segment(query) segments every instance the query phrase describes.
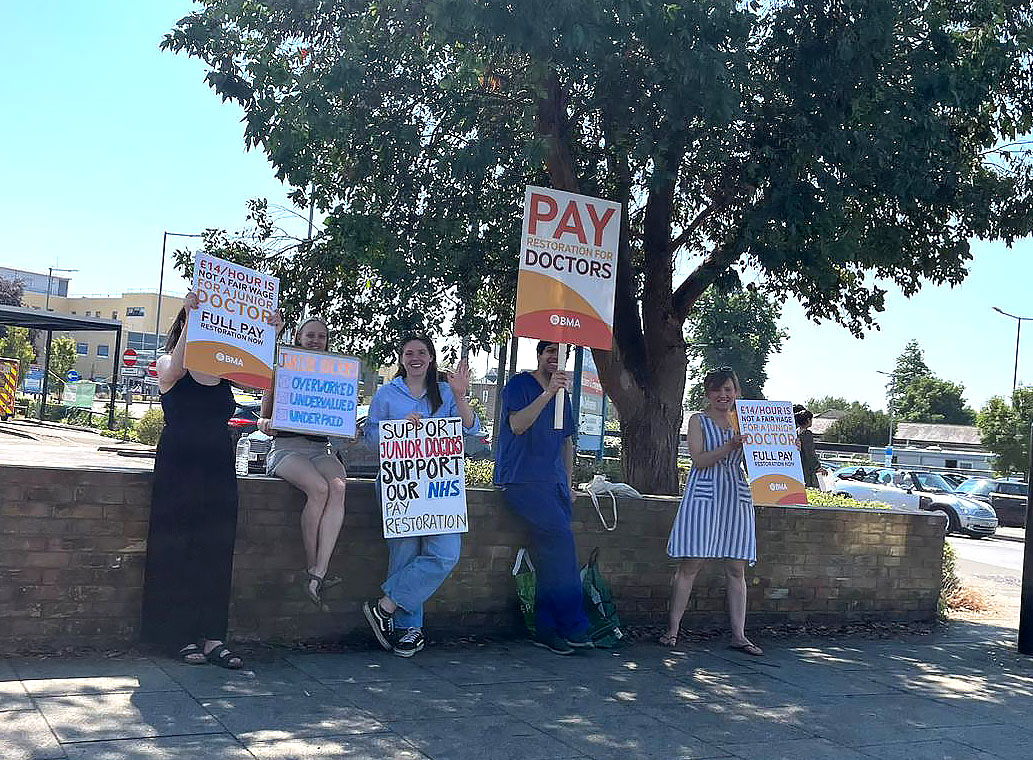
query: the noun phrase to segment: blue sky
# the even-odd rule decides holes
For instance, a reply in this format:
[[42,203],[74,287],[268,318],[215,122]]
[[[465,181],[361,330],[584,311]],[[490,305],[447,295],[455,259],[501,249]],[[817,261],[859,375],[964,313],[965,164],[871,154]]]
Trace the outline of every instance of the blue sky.
[[[194,6],[189,0],[105,0],[99,3],[63,2],[8,3],[0,33],[0,62],[7,73],[0,84],[4,116],[0,121],[0,141],[5,147],[0,192],[0,218],[4,232],[0,264],[45,272],[48,266],[72,267],[72,294],[105,293],[157,287],[163,230],[194,233],[208,227],[241,228],[247,199],[267,196],[272,204],[288,206],[285,190],[260,152],[244,152],[240,108],[220,102],[203,82],[204,70],[198,62],[157,50],[163,34]],[[797,304],[789,303],[782,320],[791,337],[769,364],[769,398],[799,400],[818,395],[839,395],[884,407],[884,379],[874,370],[889,370],[908,339],[920,340],[929,365],[939,376],[966,385],[968,401],[978,407],[992,395],[1010,392],[1014,354],[1015,322],[992,312],[992,306],[1033,318],[1033,242],[1025,240],[1009,251],[1002,244],[977,242],[970,277],[957,289],[929,286],[909,301],[892,290],[878,329],[859,341],[838,325],[809,323]],[[1033,323],[1027,323],[1019,370],[1020,382],[1033,383]],[[521,366],[533,362],[533,352],[522,350]],[[484,356],[474,366],[483,373]]]

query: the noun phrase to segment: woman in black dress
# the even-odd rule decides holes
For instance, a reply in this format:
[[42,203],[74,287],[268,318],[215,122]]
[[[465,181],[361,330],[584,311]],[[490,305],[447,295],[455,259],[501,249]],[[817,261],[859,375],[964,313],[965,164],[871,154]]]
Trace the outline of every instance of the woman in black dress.
[[184,360],[187,314],[198,306],[197,295],[189,293],[168,336],[165,355],[157,361],[158,381],[165,424],[156,452],[143,599],[141,639],[177,653],[186,663],[208,662],[231,669],[241,668],[244,662],[225,645],[238,504],[234,456],[227,424],[236,406],[229,381],[185,369]]

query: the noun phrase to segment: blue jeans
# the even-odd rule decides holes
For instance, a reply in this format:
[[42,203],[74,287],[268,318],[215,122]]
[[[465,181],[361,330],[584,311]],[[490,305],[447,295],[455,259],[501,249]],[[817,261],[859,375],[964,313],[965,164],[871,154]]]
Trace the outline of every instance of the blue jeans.
[[389,554],[388,578],[381,587],[385,594],[400,607],[394,614],[394,624],[400,629],[423,627],[423,605],[438,589],[458,562],[461,546],[461,533],[387,539]]
[[503,492],[506,504],[530,529],[532,544],[530,548],[536,572],[535,622],[537,636],[556,634],[563,637],[580,636],[588,632],[589,622],[583,608],[582,584],[572,528],[572,503],[570,491],[566,484],[524,483],[504,485]]

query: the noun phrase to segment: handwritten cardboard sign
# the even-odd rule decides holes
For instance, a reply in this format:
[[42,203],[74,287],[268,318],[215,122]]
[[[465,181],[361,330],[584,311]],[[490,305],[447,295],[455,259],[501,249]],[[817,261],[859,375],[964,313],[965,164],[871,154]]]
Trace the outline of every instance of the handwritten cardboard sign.
[[199,299],[199,307],[190,312],[184,363],[188,369],[228,379],[248,387],[267,389],[271,387],[276,343],[275,329],[267,322],[278,307],[279,278],[199,252],[195,260],[193,288]]
[[280,346],[277,352],[277,364],[272,416],[273,429],[313,435],[330,435],[353,438],[356,434],[356,415],[361,364],[357,358],[285,346]]
[[461,418],[430,418],[413,421],[405,420],[381,421],[379,427],[380,475],[384,538],[468,532],[463,432]]
[[545,188],[527,186],[525,196],[515,322],[515,335],[609,350],[613,347],[613,312],[622,206],[616,202]]
[[740,432],[744,436],[743,451],[750,483],[751,493],[754,503],[772,505],[807,504],[801,456],[797,443],[797,432],[791,402],[736,400],[736,408]]

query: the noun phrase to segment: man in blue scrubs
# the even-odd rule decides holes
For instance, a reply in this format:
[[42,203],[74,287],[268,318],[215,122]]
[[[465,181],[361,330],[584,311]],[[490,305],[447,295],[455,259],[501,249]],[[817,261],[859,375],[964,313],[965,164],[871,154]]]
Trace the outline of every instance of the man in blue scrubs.
[[554,430],[555,396],[560,389],[570,390],[570,375],[558,368],[558,344],[542,340],[537,345],[538,367],[534,372],[521,372],[509,380],[502,393],[502,409],[495,470],[495,482],[503,491],[506,504],[529,528],[532,543],[531,550],[537,577],[534,643],[558,654],[572,654],[575,650],[592,648],[588,620],[582,605],[582,587],[572,527],[572,505],[571,488],[574,423],[568,393],[564,397],[563,429]]

